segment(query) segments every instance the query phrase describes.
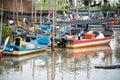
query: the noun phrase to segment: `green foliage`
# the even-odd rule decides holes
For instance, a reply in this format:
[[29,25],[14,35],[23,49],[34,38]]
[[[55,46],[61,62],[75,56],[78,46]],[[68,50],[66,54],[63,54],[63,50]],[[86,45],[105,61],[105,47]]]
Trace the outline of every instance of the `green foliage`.
[[70,7],[70,4],[66,4],[65,7],[63,5],[62,9],[66,8],[64,9],[70,9],[71,5]]
[[90,3],[90,5],[93,0],[83,0],[83,3],[85,6],[89,6],[89,1]]
[[101,6],[101,10],[105,11],[109,10],[110,11],[117,11],[117,5],[118,3],[114,4],[111,4],[109,8],[106,4],[105,4]]
[[12,38],[12,33],[14,33],[16,32],[8,27],[9,26],[3,25],[2,32],[2,42],[3,44],[5,40],[9,35],[10,37],[10,41]]
[[63,14],[63,10],[59,10],[58,12],[59,14]]
[[89,4],[89,0],[82,0],[85,2],[83,2],[85,6],[88,6]]
[[101,8],[101,10],[106,11],[107,9],[107,5],[102,5]]

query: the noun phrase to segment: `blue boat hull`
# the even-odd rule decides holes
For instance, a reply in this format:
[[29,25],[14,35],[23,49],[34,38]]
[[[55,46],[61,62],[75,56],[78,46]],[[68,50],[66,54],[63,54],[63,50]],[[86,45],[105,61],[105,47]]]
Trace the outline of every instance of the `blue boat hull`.
[[[14,45],[7,45],[5,51],[4,52],[5,54],[16,55],[23,55],[36,52],[42,51],[46,50],[46,49],[48,46],[50,42],[50,37],[48,36],[42,36],[44,37],[34,40],[33,40],[30,42],[27,43],[34,45],[34,47],[27,47],[23,46],[21,47]],[[30,44],[29,46],[31,46]]]

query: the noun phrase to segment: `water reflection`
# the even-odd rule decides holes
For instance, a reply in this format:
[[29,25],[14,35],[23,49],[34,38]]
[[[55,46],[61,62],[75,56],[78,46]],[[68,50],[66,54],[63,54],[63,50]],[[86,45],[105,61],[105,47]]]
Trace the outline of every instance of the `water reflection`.
[[0,80],[119,80],[120,78],[119,73],[120,75],[120,70],[118,69],[107,70],[101,69],[95,69],[95,67],[93,66],[100,65],[107,65],[120,64],[120,55],[119,53],[120,47],[116,47],[120,44],[119,41],[120,40],[118,37],[119,32],[120,31],[116,30],[115,37],[111,42],[110,45],[97,46],[81,48],[82,49],[60,49],[58,48],[54,50],[56,51],[51,51],[49,48],[47,51],[38,53],[34,53],[29,55],[21,56],[3,56],[0,60]]
[[115,30],[115,43],[116,41],[115,48],[114,52],[115,50],[115,58],[116,56],[118,60],[120,63],[120,30]]
[[62,60],[64,68],[66,68],[65,70],[69,71],[70,72],[74,72],[78,70],[84,70],[88,68],[89,65],[89,69],[93,64],[101,63],[102,64],[104,63],[106,58],[109,57],[111,57],[112,53],[111,47],[108,45],[104,45],[106,46],[96,46],[83,48],[79,49],[76,49],[72,50],[74,49],[70,49],[62,50],[64,49],[59,49],[57,53],[61,54],[62,58]]

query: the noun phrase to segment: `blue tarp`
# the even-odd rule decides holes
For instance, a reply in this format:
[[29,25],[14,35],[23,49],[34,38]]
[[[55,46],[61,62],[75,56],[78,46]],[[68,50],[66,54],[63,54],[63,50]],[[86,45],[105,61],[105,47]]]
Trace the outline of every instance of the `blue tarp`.
[[42,30],[48,30],[49,28],[50,27],[46,25],[42,25],[38,27]]
[[36,40],[31,41],[30,43],[37,45],[41,45],[39,44],[44,45],[48,45],[50,42],[50,36],[44,36],[40,38],[39,38]]

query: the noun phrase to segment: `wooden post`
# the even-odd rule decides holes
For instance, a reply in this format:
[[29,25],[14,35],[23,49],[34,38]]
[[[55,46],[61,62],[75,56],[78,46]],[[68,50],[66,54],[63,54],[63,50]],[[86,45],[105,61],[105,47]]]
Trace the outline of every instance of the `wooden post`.
[[13,15],[13,22],[15,19],[15,0],[13,0],[13,10],[14,8]]
[[117,6],[118,6],[118,17],[120,17],[120,7],[119,3],[120,5],[120,0],[119,1],[119,2]]
[[41,6],[43,6],[41,2],[40,3],[40,25],[42,25],[42,13],[43,7]]
[[33,0],[32,1],[32,11],[31,15],[32,13],[31,17],[31,21],[33,24],[33,8],[34,10],[33,5]]
[[49,6],[48,13],[48,20],[50,23],[50,14],[51,6],[51,2],[52,1],[48,0],[48,8]]
[[1,14],[1,26],[0,31],[1,29],[0,34],[0,44],[2,44],[2,32],[3,20],[3,2],[2,4],[1,7],[2,5]]
[[88,9],[89,13],[89,19],[90,17],[90,2],[89,0],[89,4],[88,8],[89,10]]
[[34,0],[35,12],[35,16],[34,14],[35,22],[34,20],[35,24],[37,20],[36,17],[36,0]]
[[[56,27],[56,13],[55,15],[56,11],[56,0],[52,1],[54,2],[53,5],[53,27],[52,34],[55,34],[55,30],[54,30]],[[54,52],[54,45],[55,41],[54,41],[55,39],[54,40],[55,36],[56,35],[53,35],[52,40],[53,42],[51,43],[52,45],[52,49]]]
[[34,12],[34,25],[35,35],[35,39],[37,36],[36,31],[36,27],[35,23],[37,22],[36,15],[36,0],[34,0],[35,11]]
[[18,0],[16,0],[15,4],[16,6],[16,14],[17,24],[18,22]]

